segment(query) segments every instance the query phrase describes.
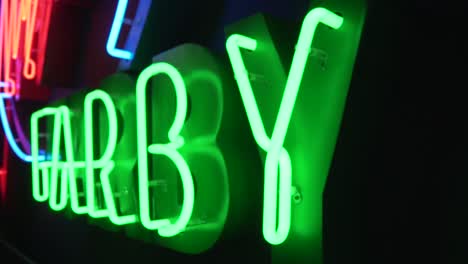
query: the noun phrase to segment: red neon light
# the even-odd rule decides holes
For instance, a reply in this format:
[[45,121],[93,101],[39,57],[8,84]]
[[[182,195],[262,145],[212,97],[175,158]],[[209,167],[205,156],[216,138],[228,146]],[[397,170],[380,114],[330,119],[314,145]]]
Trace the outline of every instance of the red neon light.
[[38,53],[37,62],[38,67],[37,68],[37,73],[36,84],[39,84],[42,80],[43,72],[45,57],[45,53],[47,44],[50,21],[52,10],[53,5],[53,1],[49,0],[44,5],[44,1],[41,5],[41,17],[43,22],[42,27],[43,27],[38,37],[38,50],[42,51],[44,52]]
[[[53,0],[1,0],[0,27],[0,94],[4,93],[9,95],[18,97],[22,84],[22,79],[35,80],[36,85],[40,85],[42,78],[48,34],[50,23],[51,14],[53,6]],[[8,139],[4,137],[3,154],[0,161],[0,201],[5,200],[6,196],[8,167],[9,147]],[[12,117],[10,101],[5,100],[5,109],[8,123]],[[31,82],[24,84],[25,87],[31,86]]]
[[21,77],[30,80],[34,79],[39,86],[42,79],[43,69],[45,58],[45,53],[53,1],[49,0],[40,1],[36,0],[3,0],[1,5],[0,34],[0,81],[9,84],[3,88],[3,92],[13,96],[18,94],[21,82]]
[[[3,142],[3,149],[1,165],[0,170],[0,201],[5,201],[6,197],[7,185],[8,165],[9,153],[9,145],[8,141],[6,137],[4,137]],[[10,118],[11,114],[9,110],[10,108],[10,102],[8,101],[4,103],[7,110],[7,119],[10,120]]]

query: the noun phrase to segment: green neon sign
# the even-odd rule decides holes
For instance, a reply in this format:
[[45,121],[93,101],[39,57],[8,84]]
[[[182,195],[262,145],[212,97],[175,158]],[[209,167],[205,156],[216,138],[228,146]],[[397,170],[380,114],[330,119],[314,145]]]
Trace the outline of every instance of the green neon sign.
[[[272,244],[279,244],[285,241],[289,233],[291,212],[291,161],[287,150],[283,148],[284,141],[296,100],[311,46],[315,31],[320,22],[336,29],[342,26],[343,19],[328,10],[321,8],[317,8],[308,13],[303,24],[289,74],[271,139],[267,136],[247,73],[248,73],[241,56],[240,47],[255,52],[257,45],[257,40],[237,34],[231,35],[228,39],[226,45],[233,67],[255,140],[260,147],[268,153],[265,163],[265,176],[263,233],[266,240]],[[278,185],[278,166],[280,171]]]
[[226,30],[229,37],[226,45],[236,81],[238,85],[253,134],[263,161],[265,182],[264,189],[263,234],[266,241],[277,246],[272,251],[274,262],[283,263],[299,260],[310,263],[322,263],[322,219],[323,193],[338,134],[365,14],[365,5],[363,1],[330,1],[318,8],[312,8],[303,21],[302,26],[297,28],[280,25],[273,19],[259,15],[253,16],[230,26]]
[[[290,249],[305,241],[314,244],[314,250],[305,252],[304,259],[321,261],[322,218],[322,196],[341,120],[364,15],[363,8],[350,11],[351,5],[343,4],[344,9],[319,7],[310,11],[297,31],[297,43],[293,52],[283,43],[273,41],[276,33],[261,15],[253,16],[227,28],[226,48],[235,79],[224,72],[218,58],[200,46],[188,44],[177,47],[155,57],[152,64],[142,71],[135,83],[125,74],[114,75],[105,80],[99,89],[90,92],[77,100],[63,101],[35,112],[31,118],[33,198],[39,202],[47,201],[54,211],[64,210],[69,205],[74,214],[86,214],[95,219],[105,219],[133,236],[144,237],[148,231],[155,242],[181,252],[198,253],[210,248],[221,236],[228,216],[235,215],[229,206],[248,207],[251,202],[248,198],[241,202],[231,191],[238,182],[248,183],[249,178],[263,178],[263,204],[262,229],[264,240],[275,246],[273,254],[292,256]],[[48,120],[48,146],[51,154],[47,160],[39,161],[40,138],[39,121]],[[251,155],[240,150],[243,139],[235,136],[242,133],[244,127],[251,130],[252,142],[258,146],[258,153],[251,154],[259,159],[247,159]],[[244,124],[238,123],[241,108],[247,113]],[[254,171],[246,164],[261,165],[262,171]],[[83,116],[77,113],[79,105],[83,105]],[[79,182],[84,183],[84,191],[80,192]],[[83,124],[81,129],[72,129],[79,123]],[[294,54],[288,62],[288,54]],[[238,99],[232,94],[238,91]],[[84,142],[81,147],[76,141]]]
[[[31,119],[31,133],[33,140],[33,191],[37,201],[49,201],[49,206],[55,211],[65,210],[70,198],[72,211],[77,214],[88,214],[91,218],[100,219],[107,218],[114,225],[121,226],[139,222],[146,230],[156,231],[160,238],[175,238],[159,242],[182,252],[196,253],[209,248],[221,234],[227,214],[229,201],[229,192],[226,167],[222,152],[217,146],[216,140],[223,114],[223,81],[215,58],[207,51],[199,46],[187,45],[174,50],[174,63],[156,62],[141,73],[136,84],[121,85],[128,81],[124,75],[117,75],[103,82],[104,89],[94,90],[84,97],[83,116],[78,111],[79,104],[75,98],[69,102],[58,102],[56,107],[48,107],[34,113]],[[39,122],[47,117],[52,117],[49,124],[51,153],[51,160],[38,162],[39,136]],[[153,202],[157,198],[167,200],[168,194],[155,192],[155,186],[169,182],[171,192],[180,192],[172,176],[180,177],[182,202],[178,205],[171,201],[164,203]],[[136,158],[138,162],[137,191],[131,192],[135,195],[122,203],[122,190],[117,190],[120,185],[127,192]],[[76,182],[77,174],[85,183],[85,205],[80,205],[79,192]],[[159,115],[159,111],[151,111],[154,105],[174,110],[174,119],[169,121],[171,114]],[[74,157],[80,152],[73,140],[80,140],[81,135],[84,143],[83,161]],[[72,128],[72,122],[76,127],[81,117],[83,125],[83,133]],[[195,245],[187,244],[184,239],[197,239],[199,243]],[[98,197],[101,192],[104,199],[104,206],[100,205]],[[164,84],[155,86],[150,83],[163,79]],[[182,71],[175,67],[182,62],[186,65]],[[146,96],[154,90],[162,96]],[[165,180],[155,180],[154,175],[162,175]],[[132,200],[138,200],[137,208],[132,208]],[[128,86],[136,89],[132,96]],[[124,170],[124,180],[118,173]],[[73,102],[74,108],[65,105]],[[173,96],[175,104],[169,103]],[[197,195],[195,188],[195,179],[197,183]],[[191,59],[187,59],[187,54],[191,54]],[[211,94],[211,98],[206,98],[206,94]],[[177,236],[183,232],[185,237]],[[147,106],[147,100],[153,101]],[[44,190],[42,186],[51,186]],[[84,172],[83,176],[76,171]],[[44,183],[51,178],[50,183]]]
[[[67,106],[51,107],[40,110],[34,113],[31,118],[32,155],[33,159],[33,196],[38,201],[44,201],[49,199],[49,204],[52,209],[56,211],[63,210],[67,204],[69,194],[70,195],[71,207],[74,213],[79,214],[89,213],[90,216],[95,218],[109,216],[116,225],[129,220],[120,220],[115,214],[115,210],[111,207],[113,214],[108,215],[107,210],[97,210],[94,203],[95,188],[94,183],[94,170],[101,169],[101,176],[104,193],[107,203],[112,205],[112,198],[107,194],[111,194],[108,178],[110,172],[114,166],[114,164],[111,158],[115,150],[117,134],[117,120],[115,107],[109,95],[103,91],[97,90],[88,94],[85,99],[85,118],[84,122],[85,132],[85,161],[76,161],[74,157],[73,139],[70,115],[70,110]],[[109,128],[109,133],[106,150],[100,159],[95,160],[93,156],[94,148],[93,125],[94,127],[92,105],[95,100],[100,100],[103,102],[108,114]],[[51,154],[52,158],[50,161],[38,162],[39,136],[38,123],[40,119],[48,116],[54,116],[53,126],[52,149]],[[79,206],[79,196],[76,178],[76,170],[86,168],[86,194],[88,206]],[[59,159],[60,155],[60,144],[63,135],[65,154],[63,159]],[[42,185],[43,193],[40,192],[40,179],[42,179]],[[58,190],[58,183],[60,177],[60,189]],[[60,195],[58,203],[56,197],[59,194]],[[48,183],[50,173],[50,184]],[[47,193],[50,185],[49,194]]]
[[[137,81],[137,110],[138,152],[139,186],[140,218],[143,225],[148,229],[153,230],[157,229],[160,236],[170,237],[178,234],[185,228],[191,216],[194,204],[194,185],[192,176],[187,163],[178,150],[184,145],[184,138],[179,135],[181,131],[186,117],[187,109],[187,97],[185,85],[181,75],[172,65],[165,63],[155,63],[143,71]],[[156,155],[162,155],[168,157],[176,166],[182,178],[183,193],[184,199],[180,215],[173,223],[168,219],[154,220],[150,219],[148,199],[148,169],[147,152]],[[155,144],[147,145],[146,102],[146,84],[150,78],[159,74],[166,74],[173,81],[177,99],[177,108],[174,121],[168,133],[169,143],[163,144]]]

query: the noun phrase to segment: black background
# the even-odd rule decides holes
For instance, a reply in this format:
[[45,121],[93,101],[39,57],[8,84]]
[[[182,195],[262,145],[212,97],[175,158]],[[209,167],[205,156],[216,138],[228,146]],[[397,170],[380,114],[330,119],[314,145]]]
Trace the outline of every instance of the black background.
[[[468,73],[467,60],[468,9],[459,1],[375,1],[370,2],[337,145],[324,196],[324,233],[325,263],[468,263],[468,139],[465,93]],[[198,256],[183,255],[89,225],[81,218],[70,220],[49,210],[46,205],[33,202],[30,191],[30,166],[11,156],[7,200],[0,209],[0,233],[3,239],[38,263],[164,263],[201,261],[207,263],[230,261],[250,263],[270,263],[269,247],[264,244],[261,233],[246,235],[243,239],[221,242],[215,249]],[[105,54],[105,43],[110,25],[114,1],[64,1],[57,3],[52,23],[46,66],[45,82],[50,86],[56,98],[78,91],[84,87],[94,86],[106,76],[115,73],[117,62]],[[161,5],[167,10],[158,21],[168,20],[170,30],[158,29],[158,48],[146,48],[146,52],[156,54],[164,50],[186,42],[199,43],[218,53],[223,52],[225,38],[223,26],[258,12],[264,12],[282,18],[300,21],[307,11],[308,1],[272,0],[227,0],[223,1],[173,1]],[[44,103],[24,101],[19,104],[26,125],[29,114]],[[0,251],[0,258],[8,255],[7,251]],[[137,65],[131,70],[137,73],[139,69]]]

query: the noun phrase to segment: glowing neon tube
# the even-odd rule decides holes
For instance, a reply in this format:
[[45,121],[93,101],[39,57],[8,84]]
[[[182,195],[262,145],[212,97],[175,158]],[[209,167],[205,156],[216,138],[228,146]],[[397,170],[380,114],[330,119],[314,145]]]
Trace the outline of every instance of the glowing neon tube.
[[2,1],[1,10],[1,14],[0,18],[1,22],[1,28],[0,33],[2,33],[2,54],[3,60],[0,64],[4,64],[2,68],[3,72],[3,80],[9,83],[4,89],[4,93],[12,95],[16,94],[16,82],[10,78],[11,63],[11,59],[13,32],[11,28],[10,28],[15,21],[11,21],[11,17],[9,14],[10,6],[8,5],[8,1]]
[[30,14],[27,18],[26,23],[26,31],[24,53],[24,63],[23,74],[26,79],[33,79],[36,75],[36,63],[31,57],[31,52],[33,40],[34,31],[36,24],[37,11],[38,1],[36,0],[32,0],[32,8],[30,5]]
[[315,8],[308,13],[303,22],[284,92],[273,130],[271,140],[267,135],[264,126],[248,75],[245,65],[240,52],[240,47],[254,52],[257,47],[257,40],[236,33],[229,37],[226,43],[227,50],[246,111],[247,115],[255,140],[260,147],[267,152],[265,163],[265,170],[263,226],[263,236],[270,244],[277,245],[283,243],[289,235],[291,216],[291,188],[292,176],[291,161],[288,153],[283,146],[302,80],[308,57],[317,26],[322,23],[336,29],[340,28],[343,22],[343,18],[324,8]]
[[[31,116],[31,152],[32,162],[31,166],[32,170],[32,191],[33,197],[36,201],[41,202],[46,201],[49,197],[49,190],[50,186],[49,181],[49,176],[47,168],[42,170],[44,175],[41,180],[39,171],[40,167],[39,158],[39,127],[38,123],[39,118],[49,115],[54,116],[54,129],[54,136],[52,140],[52,159],[49,163],[56,165],[58,161],[58,142],[60,131],[61,114],[54,108],[45,108],[35,112]],[[52,169],[52,174],[57,172],[57,166],[52,166],[50,167],[56,167]],[[42,186],[42,193],[40,190],[40,186]],[[46,166],[42,166],[43,168]]]
[[[4,132],[10,146],[10,147],[16,155],[17,156],[21,159],[26,162],[32,162],[32,157],[23,151],[18,145],[13,135],[11,127],[9,122],[8,122],[5,102],[4,100],[9,98],[12,97],[6,94],[0,94],[0,117],[3,129]],[[41,161],[45,160],[45,155],[39,155],[37,160]]]
[[14,101],[11,101],[10,108],[10,112],[13,120],[12,121],[14,122],[15,130],[17,133],[17,138],[21,144],[26,154],[30,154],[30,151],[31,147],[29,142],[25,135],[20,121],[18,117],[18,115]]
[[43,71],[45,58],[45,53],[47,42],[50,23],[51,14],[53,6],[54,1],[47,1],[43,16],[42,15],[43,24],[42,22],[43,27],[41,27],[41,33],[38,37],[38,51],[43,51],[38,53],[37,61],[36,84],[38,84],[39,85],[42,80]]
[[0,6],[0,87],[6,87],[1,85],[6,85],[6,83],[4,82],[2,82],[2,77],[1,79],[2,73],[3,63],[3,59],[4,51],[3,53],[4,46],[3,48],[4,30],[4,25],[3,21],[4,15],[4,5],[3,0]]
[[[39,0],[15,0],[13,1],[2,1],[1,5],[2,11],[0,19],[1,24],[0,31],[0,60],[2,63],[0,65],[1,81],[11,82],[11,85],[5,87],[4,92],[13,95],[18,95],[22,77],[30,80],[35,79],[38,85],[42,78],[45,52],[52,9],[53,1],[49,0],[37,1]],[[16,80],[11,79],[13,69]],[[33,45],[36,49],[36,53],[33,52]]]
[[[139,182],[139,194],[140,220],[145,228],[152,230],[158,229],[158,234],[163,237],[171,237],[176,235],[183,231],[187,225],[191,217],[194,206],[194,183],[191,171],[186,161],[180,153],[179,150],[185,143],[184,139],[180,134],[185,122],[187,114],[187,93],[184,81],[180,73],[172,64],[162,63],[155,63],[145,69],[140,75],[137,80],[136,88],[137,122],[137,141]],[[148,153],[165,156],[171,160],[177,168],[180,174],[184,194],[183,199],[183,203],[179,217],[173,222],[166,218],[155,220],[151,219],[149,200],[150,197],[148,187],[149,187],[148,158]],[[148,146],[147,131],[146,86],[152,77],[161,74],[165,74],[172,80],[176,94],[177,100],[177,106],[174,121],[168,132],[169,143],[165,144],[152,144]]]
[[126,9],[128,4],[128,0],[119,0],[116,11],[115,15],[108,39],[106,47],[107,52],[113,57],[129,60],[133,58],[133,53],[129,51],[121,49],[116,48],[117,41],[121,31],[122,26],[124,21]]
[[9,153],[8,142],[6,138],[7,137],[4,137],[3,141],[3,149],[2,166],[0,169],[0,201],[4,201],[6,197],[7,182],[8,166]]
[[[104,169],[101,173],[101,179],[105,179],[107,184],[103,185],[106,202],[113,202],[112,198],[106,195],[111,193],[110,188],[109,174],[114,166],[112,159],[116,146],[117,140],[117,116],[114,103],[108,94],[101,90],[95,90],[87,95],[85,99],[84,123],[85,125],[85,156],[87,189],[86,190],[86,195],[88,206],[88,212],[91,217],[96,218],[109,216],[109,208],[99,209],[95,203],[95,169]],[[94,161],[94,133],[93,102],[98,100],[102,101],[106,110],[108,119],[109,134],[105,150],[100,159]]]
[[21,29],[21,16],[22,10],[20,9],[25,8],[23,4],[18,5],[17,1],[12,1],[11,9],[10,13],[11,25],[13,34],[14,34],[12,39],[10,40],[14,43],[12,43],[12,59],[17,59],[19,50],[20,35]]
[[8,147],[8,143],[5,137],[4,141],[3,150],[3,157],[2,166],[0,169],[0,201],[4,201],[6,197],[7,177],[6,177],[8,173],[8,152],[9,154]]

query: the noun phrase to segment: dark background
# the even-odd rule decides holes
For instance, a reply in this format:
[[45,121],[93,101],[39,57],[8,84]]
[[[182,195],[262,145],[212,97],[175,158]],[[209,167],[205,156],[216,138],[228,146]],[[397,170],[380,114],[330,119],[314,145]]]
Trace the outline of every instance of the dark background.
[[[375,1],[370,2],[337,145],[324,196],[324,233],[325,263],[468,263],[468,146],[466,85],[467,67],[467,24],[468,9],[459,1]],[[201,261],[209,264],[224,261],[251,263],[270,263],[270,249],[263,241],[260,230],[255,234],[245,234],[244,239],[223,241],[210,251],[199,256],[190,256],[177,253],[89,225],[84,218],[68,219],[51,211],[46,205],[33,202],[30,191],[30,166],[11,156],[7,200],[0,209],[0,232],[1,238],[38,263],[164,263]],[[116,2],[110,0],[94,1],[62,0],[56,4],[52,20],[44,81],[52,90],[53,98],[59,98],[87,87],[95,87],[100,80],[116,71],[118,61],[105,54],[105,45]],[[309,1],[271,0],[179,1],[158,2],[159,16],[151,18],[154,28],[143,35],[152,45],[141,46],[136,56],[136,62],[130,73],[137,74],[152,56],[186,41],[199,43],[220,54],[224,52],[224,26],[258,12],[264,12],[280,18],[300,21],[306,13]],[[26,128],[28,115],[46,102],[23,101],[19,104]],[[8,250],[1,249],[0,257],[9,255]]]

